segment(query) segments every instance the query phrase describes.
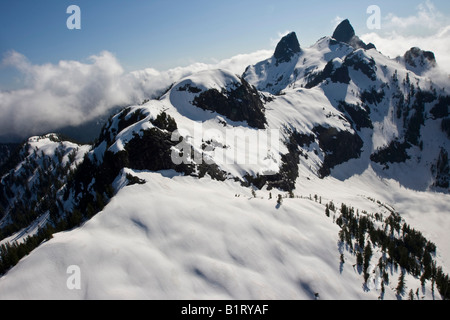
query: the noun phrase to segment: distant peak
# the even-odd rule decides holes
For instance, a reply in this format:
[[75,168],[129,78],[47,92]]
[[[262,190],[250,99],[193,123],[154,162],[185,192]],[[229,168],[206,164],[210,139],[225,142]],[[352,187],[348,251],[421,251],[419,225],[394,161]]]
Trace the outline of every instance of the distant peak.
[[420,67],[431,68],[436,66],[436,60],[435,55],[433,52],[429,51],[424,51],[417,47],[413,47],[405,53],[404,57],[407,67],[419,68]]
[[301,50],[299,42],[295,32],[291,32],[282,38],[278,44],[275,51],[274,56],[277,60],[277,63],[287,62],[297,53],[301,52]]
[[353,27],[348,19],[346,19],[339,24],[335,30],[332,37],[336,40],[342,42],[349,43],[355,35],[355,31]]
[[436,62],[435,55],[433,52],[429,51],[424,51],[417,47],[413,47],[405,53],[405,58],[413,59],[416,58],[421,57],[421,56],[425,58],[429,61],[433,63],[435,63]]

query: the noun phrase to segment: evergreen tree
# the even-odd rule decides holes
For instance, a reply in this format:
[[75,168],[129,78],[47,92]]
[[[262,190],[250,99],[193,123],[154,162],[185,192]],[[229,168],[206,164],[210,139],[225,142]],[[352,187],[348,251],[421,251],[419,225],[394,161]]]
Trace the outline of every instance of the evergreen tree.
[[358,250],[356,255],[357,261],[357,265],[361,267],[363,267],[364,261],[364,259],[362,253]]
[[435,290],[435,282],[434,278],[432,278],[431,283],[431,289],[432,295],[434,298]]
[[341,229],[339,233],[339,239],[342,244],[345,242],[345,233],[344,229]]
[[363,269],[365,281],[366,283],[369,277],[368,270],[368,269],[370,265],[370,261],[372,256],[372,250],[370,242],[368,242],[364,250],[364,262]]
[[401,274],[399,278],[398,285],[396,289],[397,295],[401,296],[406,288],[405,285],[405,274],[403,270],[402,270]]

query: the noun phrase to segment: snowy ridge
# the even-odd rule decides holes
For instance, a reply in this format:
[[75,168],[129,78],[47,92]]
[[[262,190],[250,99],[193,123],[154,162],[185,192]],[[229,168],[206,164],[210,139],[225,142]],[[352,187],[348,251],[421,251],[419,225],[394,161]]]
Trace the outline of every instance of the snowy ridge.
[[[2,191],[8,186],[6,196],[1,205],[5,212],[0,222],[0,226],[4,228],[10,225],[16,225],[20,230],[0,242],[0,244],[11,242],[21,243],[26,237],[33,235],[48,222],[50,216],[47,204],[60,196],[67,174],[76,168],[90,148],[89,146],[81,146],[71,142],[61,140],[57,134],[48,134],[44,136],[29,138],[22,148],[20,156],[23,160],[2,177],[1,182]],[[20,212],[26,208],[35,208],[36,219],[28,226],[26,221],[31,217],[23,217],[19,214],[25,215],[30,213]],[[69,202],[59,204],[63,210],[70,210],[73,205]],[[33,190],[41,190],[37,193],[31,192]]]
[[[316,183],[324,194],[330,192],[329,197],[321,196],[322,205],[305,194],[303,198],[284,199],[281,207],[264,191],[258,191],[255,199],[248,189],[231,182],[223,183],[180,176],[174,172],[134,173],[148,182],[144,185],[136,185],[122,189],[105,210],[79,229],[67,233],[57,234],[54,239],[43,245],[0,280],[2,299],[14,298],[77,299],[314,299],[317,292],[321,299],[377,299],[381,294],[381,275],[377,271],[377,263],[381,254],[375,248],[370,269],[374,271],[366,285],[355,265],[354,256],[344,249],[345,264],[340,264],[339,228],[332,217],[326,217],[324,204],[332,197],[340,197],[342,201],[357,201],[360,210],[388,215],[388,210],[381,209],[375,201],[355,195],[355,190],[345,188],[346,194],[333,188],[325,191],[318,181],[303,187],[310,190]],[[81,290],[68,290],[66,286],[66,267],[75,263],[83,270]],[[435,299],[429,282],[423,289],[418,278],[406,276],[406,286],[415,292],[419,288],[420,298]],[[396,284],[401,270],[393,268],[389,275],[392,285],[386,286],[384,299],[396,299]],[[446,241],[436,236],[448,226],[438,226],[429,222],[426,228],[446,249]],[[433,200],[446,205],[445,197],[434,196]],[[414,195],[413,191],[398,192],[406,197]],[[450,259],[447,250],[443,261]],[[400,191],[391,185],[389,189]],[[408,211],[416,219],[420,217]],[[39,273],[33,272],[38,265]],[[17,291],[18,287],[28,289]]]

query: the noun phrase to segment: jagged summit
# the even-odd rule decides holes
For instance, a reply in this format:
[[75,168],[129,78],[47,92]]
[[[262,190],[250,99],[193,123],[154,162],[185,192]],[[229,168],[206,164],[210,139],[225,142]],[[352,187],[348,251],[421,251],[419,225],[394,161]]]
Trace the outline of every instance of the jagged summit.
[[275,59],[276,57],[277,63],[281,63],[290,61],[294,54],[302,52],[301,51],[301,50],[299,42],[295,32],[292,32],[282,38],[278,44],[275,51],[274,55]]
[[336,28],[332,36],[336,41],[345,43],[350,45],[356,49],[360,49],[361,48],[367,50],[375,48],[375,45],[371,43],[367,44],[365,43],[357,36],[353,27],[348,19],[343,20]]
[[434,53],[429,51],[424,51],[417,47],[413,47],[405,53],[404,58],[406,67],[411,70],[416,71],[420,71],[417,69],[424,69],[428,70],[436,66],[436,59]]
[[353,27],[348,19],[346,19],[339,24],[335,30],[332,37],[336,40],[342,42],[349,43],[351,39],[355,36],[355,32]]

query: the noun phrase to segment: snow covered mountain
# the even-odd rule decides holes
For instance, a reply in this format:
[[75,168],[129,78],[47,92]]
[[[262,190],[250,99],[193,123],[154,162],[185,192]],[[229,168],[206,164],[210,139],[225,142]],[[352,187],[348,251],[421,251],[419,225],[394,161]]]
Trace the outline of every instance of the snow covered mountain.
[[[448,232],[450,225],[450,207],[448,199],[450,172],[448,152],[450,146],[449,85],[435,84],[428,74],[439,68],[433,53],[412,47],[402,58],[390,59],[357,37],[349,21],[345,19],[330,37],[325,37],[309,48],[301,47],[296,34],[291,32],[281,40],[271,58],[248,67],[241,76],[225,70],[207,70],[177,81],[160,98],[123,109],[108,120],[94,145],[79,145],[65,141],[55,134],[32,138],[1,167],[0,202],[1,256],[0,298],[157,299],[389,299],[403,298],[432,299],[448,298],[450,255]],[[67,285],[68,267],[74,265],[81,270],[80,287],[74,290]]]

